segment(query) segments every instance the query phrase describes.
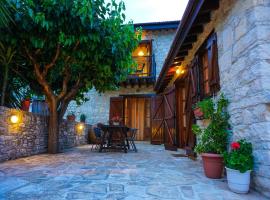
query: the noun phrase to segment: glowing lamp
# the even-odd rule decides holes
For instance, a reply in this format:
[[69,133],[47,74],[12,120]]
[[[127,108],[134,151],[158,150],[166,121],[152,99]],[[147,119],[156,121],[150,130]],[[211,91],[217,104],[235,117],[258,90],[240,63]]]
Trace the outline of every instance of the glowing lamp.
[[11,123],[14,124],[18,123],[19,121],[19,117],[16,115],[12,115],[10,118]]
[[84,129],[84,125],[83,124],[79,124],[77,127],[78,131],[82,131]]
[[183,75],[185,73],[185,69],[184,68],[180,66],[181,67],[177,67],[176,71],[175,71],[177,75]]
[[138,54],[138,56],[144,56],[144,52],[143,51],[139,51]]
[[176,71],[176,73],[178,76],[181,72],[182,71],[178,68]]

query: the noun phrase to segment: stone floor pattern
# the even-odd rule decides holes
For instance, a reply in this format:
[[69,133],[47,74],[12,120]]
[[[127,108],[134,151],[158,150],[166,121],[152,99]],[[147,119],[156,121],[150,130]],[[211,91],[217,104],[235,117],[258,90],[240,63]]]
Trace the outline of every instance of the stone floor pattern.
[[163,200],[170,199],[185,200],[189,199],[196,200],[266,200],[257,193],[253,191],[246,195],[240,195],[230,192],[225,181],[226,180],[211,180],[205,177],[203,173],[201,164],[197,161],[195,162],[187,158],[180,157],[176,158],[171,155],[172,152],[165,151],[163,146],[155,146],[144,143],[138,143],[138,153],[131,152],[126,154],[119,152],[101,153],[90,151],[90,146],[84,146],[72,149],[64,153],[53,155],[44,154],[5,162],[0,164],[0,199],[29,200],[58,200],[62,199],[73,200],[78,199],[101,200],[105,199],[112,200],[139,200],[143,199],[152,200]]

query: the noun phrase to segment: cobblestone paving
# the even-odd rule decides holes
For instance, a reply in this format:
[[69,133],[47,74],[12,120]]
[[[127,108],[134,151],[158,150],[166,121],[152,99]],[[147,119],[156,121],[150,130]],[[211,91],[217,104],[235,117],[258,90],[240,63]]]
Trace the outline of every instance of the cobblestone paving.
[[206,178],[203,174],[201,164],[197,161],[195,162],[186,158],[176,158],[171,156],[171,152],[165,151],[162,146],[154,146],[144,143],[138,143],[139,152],[135,153],[131,152],[127,154],[119,152],[101,153],[91,152],[89,146],[78,147],[61,154],[53,155],[44,154],[10,161],[0,164],[0,199],[29,200],[52,200],[65,199],[69,200],[78,199],[101,200],[105,199],[110,200],[139,200],[143,199],[152,200],[163,200],[167,199],[178,200],[185,200],[189,199],[196,200],[262,200],[266,199],[253,191],[246,195],[240,195],[230,192],[225,181],[226,180],[211,180]]

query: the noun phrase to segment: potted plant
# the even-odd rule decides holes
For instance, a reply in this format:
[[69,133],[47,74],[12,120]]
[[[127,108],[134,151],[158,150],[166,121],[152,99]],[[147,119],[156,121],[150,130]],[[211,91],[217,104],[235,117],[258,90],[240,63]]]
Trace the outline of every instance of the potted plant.
[[206,99],[197,103],[194,107],[193,110],[195,118],[199,120],[200,119],[207,119],[211,116],[210,115],[213,111],[213,102],[211,98],[207,98],[209,99]]
[[245,140],[239,140],[239,141],[231,143],[231,151],[228,153],[224,153],[224,160],[226,168],[227,174],[228,185],[230,189],[234,192],[239,193],[246,193],[249,191],[250,181],[250,174],[253,167],[252,145],[252,144],[248,142]]
[[228,105],[228,101],[222,93],[219,99],[215,102],[211,99],[207,99],[200,104],[209,105],[201,108],[205,116],[208,117],[210,121],[208,127],[202,128],[197,125],[193,125],[192,128],[193,132],[197,135],[198,141],[197,145],[195,147],[195,152],[201,154],[202,157],[204,170],[205,174],[208,178],[212,178],[217,179],[222,177],[222,173],[224,168],[223,159],[223,154],[226,150],[227,140],[227,133],[229,114],[225,111]]
[[69,112],[67,116],[67,120],[70,121],[75,121],[76,117],[74,112]]
[[80,122],[81,122],[85,123],[86,119],[87,118],[85,114],[81,114],[80,117]]
[[114,116],[113,116],[111,120],[113,125],[120,125],[120,124],[122,120],[119,116],[120,115],[116,115]]
[[21,105],[21,109],[24,111],[29,111],[30,106],[31,102],[31,95],[28,95],[22,100]]

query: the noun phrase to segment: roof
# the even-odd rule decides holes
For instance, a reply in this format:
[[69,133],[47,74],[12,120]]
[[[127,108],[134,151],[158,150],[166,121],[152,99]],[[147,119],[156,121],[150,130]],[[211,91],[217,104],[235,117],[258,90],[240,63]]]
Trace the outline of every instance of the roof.
[[177,28],[179,25],[180,21],[178,20],[176,21],[171,21],[155,22],[139,23],[135,23],[134,26],[135,28],[140,27],[142,27],[143,30],[153,30],[170,29],[177,29]]
[[175,67],[176,63],[180,65],[187,55],[189,50],[192,49],[193,43],[197,41],[198,35],[203,32],[204,24],[210,22],[211,18],[211,11],[218,9],[219,5],[219,0],[189,0],[189,2],[182,18],[181,23],[177,29],[176,34],[164,63],[160,74],[157,81],[154,89],[159,93],[163,91],[172,79],[174,75],[174,71],[170,69]]

